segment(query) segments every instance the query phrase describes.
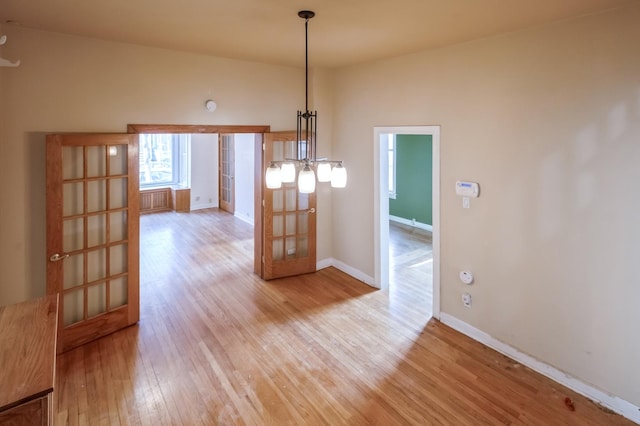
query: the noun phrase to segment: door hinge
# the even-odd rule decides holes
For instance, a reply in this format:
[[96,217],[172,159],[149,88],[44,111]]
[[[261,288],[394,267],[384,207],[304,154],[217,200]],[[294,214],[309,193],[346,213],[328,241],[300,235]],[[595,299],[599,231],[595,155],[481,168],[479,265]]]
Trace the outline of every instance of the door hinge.
[[262,147],[263,151],[267,150],[266,149],[266,144],[264,143],[263,142]]
[[265,258],[266,257],[262,256],[262,263],[265,263]]
[[262,206],[265,207],[265,200],[262,200]]

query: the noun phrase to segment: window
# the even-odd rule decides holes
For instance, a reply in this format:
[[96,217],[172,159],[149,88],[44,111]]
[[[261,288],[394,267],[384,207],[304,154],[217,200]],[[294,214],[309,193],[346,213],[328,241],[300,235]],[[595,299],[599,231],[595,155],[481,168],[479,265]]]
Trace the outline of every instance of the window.
[[139,143],[139,163],[140,187],[163,186],[169,186],[181,184],[183,174],[181,170],[184,166],[184,154],[189,151],[185,149],[186,145],[190,139],[190,135],[174,134],[140,134]]
[[388,187],[389,194],[389,198],[396,199],[396,139],[394,134],[389,134],[387,135],[383,135],[383,137],[387,137],[388,151],[388,177],[389,189]]

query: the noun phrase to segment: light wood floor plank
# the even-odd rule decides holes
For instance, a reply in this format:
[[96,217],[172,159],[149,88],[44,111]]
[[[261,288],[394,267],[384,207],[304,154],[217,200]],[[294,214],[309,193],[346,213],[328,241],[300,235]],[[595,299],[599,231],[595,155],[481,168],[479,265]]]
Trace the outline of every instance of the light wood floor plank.
[[[56,425],[422,425],[427,424],[460,425],[497,424],[546,425],[628,425],[632,423],[610,413],[565,388],[441,324],[430,319],[432,263],[429,234],[407,229],[393,229],[390,236],[392,281],[389,291],[375,290],[331,267],[309,275],[264,282],[252,273],[253,228],[216,208],[183,214],[171,212],[146,215],[141,218],[141,318],[139,324],[58,356]],[[563,398],[572,398],[576,411],[568,410]]]

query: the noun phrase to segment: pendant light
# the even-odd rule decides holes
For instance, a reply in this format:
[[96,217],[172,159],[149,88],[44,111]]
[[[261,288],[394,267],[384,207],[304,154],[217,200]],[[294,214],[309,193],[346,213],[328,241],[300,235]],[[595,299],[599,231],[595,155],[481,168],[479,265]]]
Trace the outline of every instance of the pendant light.
[[296,179],[296,166],[301,167],[297,177],[298,190],[302,193],[311,193],[315,191],[316,183],[316,172],[318,182],[331,182],[331,186],[335,188],[345,188],[347,175],[341,161],[322,159],[316,159],[317,111],[309,111],[308,104],[308,81],[309,77],[308,64],[308,21],[316,15],[313,11],[304,10],[297,13],[299,17],[305,20],[305,111],[297,111],[297,139],[298,147],[296,160],[272,161],[266,172],[265,180],[267,188],[272,189],[280,188],[283,183],[293,183]]

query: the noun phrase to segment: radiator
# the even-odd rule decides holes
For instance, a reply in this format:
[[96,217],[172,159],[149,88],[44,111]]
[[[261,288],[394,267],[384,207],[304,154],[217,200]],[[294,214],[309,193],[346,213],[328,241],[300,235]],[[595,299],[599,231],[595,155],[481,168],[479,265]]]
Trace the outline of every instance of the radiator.
[[158,189],[151,189],[140,191],[140,214],[171,210],[172,206],[171,188],[160,188]]

